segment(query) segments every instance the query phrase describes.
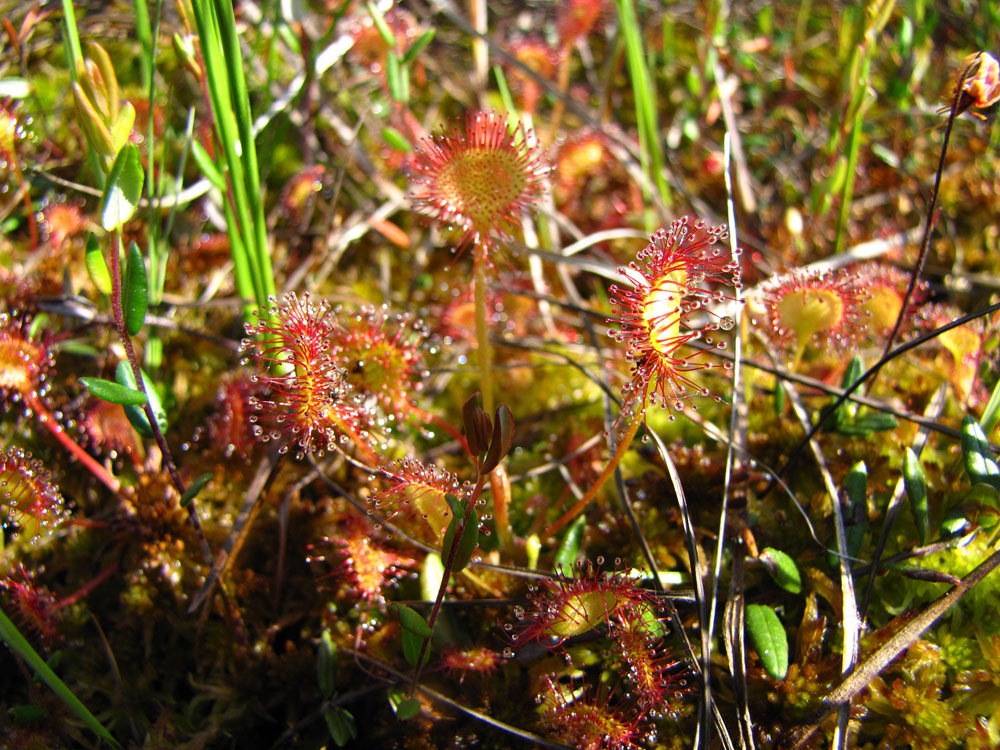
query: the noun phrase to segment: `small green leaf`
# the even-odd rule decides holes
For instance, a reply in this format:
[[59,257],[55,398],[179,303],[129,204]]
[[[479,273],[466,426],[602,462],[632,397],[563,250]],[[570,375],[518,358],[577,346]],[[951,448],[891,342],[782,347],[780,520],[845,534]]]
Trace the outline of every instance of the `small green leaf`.
[[[402,629],[402,641],[404,656],[409,664],[416,666],[424,641],[432,635],[432,631],[421,614],[406,605],[396,602],[393,606],[397,611]],[[430,655],[430,648],[425,653],[424,660],[425,664]]]
[[136,113],[132,103],[126,100],[122,102],[117,119],[110,126],[110,130],[113,147],[119,151],[127,144],[132,132],[135,123]]
[[148,307],[148,280],[144,260],[137,245],[134,241],[130,243],[125,271],[122,281],[122,312],[124,317],[126,331],[132,336],[136,336],[141,329],[144,322]]
[[107,231],[116,231],[135,214],[141,198],[144,176],[138,148],[134,143],[127,143],[117,155],[106,182],[101,203],[101,225]]
[[31,95],[32,87],[29,81],[23,78],[15,77],[4,77],[0,82],[0,97],[15,99],[24,99]]
[[203,176],[217,189],[224,192],[226,189],[226,182],[223,175],[217,167],[215,162],[198,140],[192,140],[191,145],[191,149],[192,155]]
[[435,599],[444,579],[444,567],[440,556],[436,553],[430,552],[425,556],[424,561],[419,574],[419,579],[421,595],[424,600],[431,601]]
[[408,101],[408,70],[401,64],[398,56],[394,50],[390,50],[387,55],[386,61],[387,61],[386,71],[387,79],[390,95],[395,102],[405,103]]
[[452,567],[452,572],[459,572],[467,566],[478,545],[478,525],[479,521],[477,512],[473,509],[467,523],[463,523],[464,509],[461,514],[455,511],[445,533],[442,546],[442,557],[447,560],[453,546],[456,544]]
[[181,507],[185,507],[196,497],[209,481],[213,478],[214,474],[209,472],[200,475],[194,479],[181,496],[179,503]]
[[907,447],[904,455],[903,470],[904,484],[917,529],[919,542],[922,546],[927,543],[930,528],[928,499],[925,476],[918,458],[912,449]]
[[898,427],[898,420],[891,414],[879,412],[861,415],[852,422],[839,424],[837,431],[842,434],[847,435],[867,436],[874,432],[892,430]]
[[387,46],[394,49],[396,42],[395,37],[388,25],[381,10],[373,2],[366,2],[366,7],[371,17],[376,28]]
[[409,141],[396,129],[389,127],[384,127],[381,132],[383,138],[388,145],[393,148],[406,153],[412,152],[413,148]]
[[950,538],[958,536],[969,532],[973,528],[973,524],[969,517],[975,512],[973,504],[961,503],[951,509],[942,521],[940,529],[943,537]]
[[802,589],[801,575],[793,559],[784,552],[772,547],[766,547],[760,555],[760,559],[777,584],[791,593],[796,594],[800,593]]
[[972,416],[967,416],[963,419],[962,428],[962,447],[965,464],[968,473],[973,484],[985,483],[1000,490],[1000,469],[990,449],[988,440],[979,423]]
[[89,275],[96,288],[104,295],[110,296],[112,292],[112,282],[111,275],[101,249],[98,239],[93,233],[89,233],[86,240],[85,259],[85,264]]
[[397,611],[401,625],[404,631],[408,631],[422,637],[428,637],[433,634],[425,619],[421,614],[412,608],[404,604],[396,602],[393,606]]
[[324,714],[324,719],[326,723],[332,740],[337,747],[342,747],[357,737],[356,723],[352,714],[339,706],[335,706],[325,709]]
[[139,390],[100,378],[90,377],[81,377],[80,381],[89,392],[96,397],[108,402],[125,406],[138,406],[146,403],[146,395]]
[[420,702],[413,698],[409,697],[403,689],[397,688],[389,691],[388,698],[392,709],[399,720],[406,720],[414,717],[420,712]]
[[574,567],[578,557],[586,521],[586,516],[580,516],[568,529],[556,552],[553,562],[553,567],[556,572],[568,577],[574,577]]
[[998,511],[998,498],[1000,494],[992,485],[984,484],[975,484],[958,505],[950,510],[941,524],[942,535],[946,537],[953,537],[967,533],[977,526],[989,529],[996,525],[1000,511]]
[[92,345],[80,340],[72,339],[57,342],[52,346],[55,351],[62,352],[76,356],[95,359],[104,355],[104,351]]
[[[851,358],[841,382],[841,388],[846,390],[853,386],[861,376],[863,374],[864,364],[860,356],[856,355]],[[848,400],[843,403],[840,408],[841,414],[849,419],[853,419],[857,414],[859,405]]]
[[774,679],[784,679],[788,670],[788,644],[786,634],[776,613],[768,606],[751,604],[746,607],[746,626],[752,643],[760,658],[765,671]]
[[867,469],[864,461],[860,461],[852,467],[845,478],[843,487],[847,500],[847,512],[845,520],[845,532],[847,539],[847,552],[850,557],[858,557],[868,525],[867,486]]
[[317,679],[319,687],[323,696],[328,699],[333,695],[336,681],[336,646],[333,642],[328,630],[324,630],[321,636],[317,652]]
[[[142,376],[151,409],[161,432],[165,432],[167,428],[166,414],[161,402],[157,391],[148,375],[143,372]],[[132,425],[141,436],[148,438],[153,438],[154,434],[147,418],[145,410],[139,406],[127,405],[124,408],[126,416]],[[120,384],[138,391],[136,381],[128,362],[120,361],[116,371],[116,380]]]
[[14,723],[20,726],[24,726],[39,722],[48,715],[44,707],[32,704],[10,706],[8,710],[9,715]]
[[436,28],[431,28],[426,31],[411,45],[402,58],[402,62],[404,66],[408,66],[414,62],[417,57],[433,39],[436,33]]
[[[411,666],[416,666],[424,643],[426,639],[416,634],[409,630],[403,629],[401,633],[404,657]],[[428,648],[424,653],[423,663],[426,664],[430,656],[430,649]]]

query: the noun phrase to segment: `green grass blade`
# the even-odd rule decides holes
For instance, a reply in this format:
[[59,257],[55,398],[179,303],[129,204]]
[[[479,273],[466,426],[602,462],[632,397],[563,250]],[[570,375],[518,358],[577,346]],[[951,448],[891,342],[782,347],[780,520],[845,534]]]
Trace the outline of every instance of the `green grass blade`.
[[252,247],[265,299],[276,292],[270,261],[255,141],[253,134],[253,120],[250,109],[242,59],[232,3],[225,0],[215,0],[215,6],[233,99],[233,108],[240,139],[246,189],[254,236]]
[[[248,288],[253,290],[252,298],[260,308],[267,304],[268,289],[274,287],[273,278],[265,283],[260,262],[261,254],[257,246],[261,231],[255,230],[243,159],[253,143],[252,136],[247,142],[242,139],[236,113],[239,108],[234,100],[235,93],[232,87],[235,67],[242,65],[238,56],[235,61],[227,57],[224,46],[218,18],[211,0],[194,0],[193,7],[204,63],[206,80],[215,120],[216,132],[229,173],[230,194],[232,206],[227,210],[230,238],[238,234],[241,240],[231,244],[238,287],[242,295]],[[270,263],[268,258],[266,275],[270,276]],[[245,83],[241,91],[246,97]],[[255,155],[252,163],[256,166]]]
[[663,174],[663,153],[657,114],[655,86],[646,59],[641,30],[638,23],[633,0],[617,0],[619,21],[625,41],[627,62],[633,89],[640,144],[640,162],[643,169],[650,177],[665,205],[670,206],[670,191]]
[[28,664],[31,668],[76,715],[96,734],[113,747],[117,748],[121,747],[109,732],[53,671],[4,613],[0,609],[0,636],[17,656]]

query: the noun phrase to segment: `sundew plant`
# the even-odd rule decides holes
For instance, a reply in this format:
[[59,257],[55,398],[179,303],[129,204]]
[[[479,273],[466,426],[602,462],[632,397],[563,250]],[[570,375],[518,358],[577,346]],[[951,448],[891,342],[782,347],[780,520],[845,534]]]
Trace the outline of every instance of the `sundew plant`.
[[678,3],[596,0],[507,3],[177,0],[0,2],[0,749],[253,750],[523,748],[614,750],[797,748],[1000,748],[1000,269],[999,4],[991,0],[796,0]]

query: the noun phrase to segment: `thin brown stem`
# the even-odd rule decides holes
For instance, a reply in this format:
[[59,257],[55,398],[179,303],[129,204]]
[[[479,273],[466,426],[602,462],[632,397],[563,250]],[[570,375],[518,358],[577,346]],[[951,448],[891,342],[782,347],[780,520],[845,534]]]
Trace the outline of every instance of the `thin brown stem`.
[[[141,368],[130,336],[126,328],[122,303],[121,266],[121,233],[116,231],[114,245],[111,251],[111,267],[112,287],[111,304],[116,329],[126,354],[138,390],[147,396],[143,408],[151,431],[160,450],[162,458],[172,482],[180,497],[184,496],[186,489],[152,408],[148,395]],[[212,556],[198,516],[194,499],[190,498],[186,505],[189,518],[198,539],[208,567],[212,566]]]
[[936,206],[950,138],[955,120],[958,114],[965,82],[979,61],[975,60],[965,67],[958,81],[946,126],[932,193],[927,212],[924,232],[917,261],[912,274],[893,328],[884,346],[880,363],[876,365],[866,388],[866,393],[871,391],[883,362],[891,350],[897,338],[908,309],[913,294],[921,278],[929,251],[931,239],[936,221]]

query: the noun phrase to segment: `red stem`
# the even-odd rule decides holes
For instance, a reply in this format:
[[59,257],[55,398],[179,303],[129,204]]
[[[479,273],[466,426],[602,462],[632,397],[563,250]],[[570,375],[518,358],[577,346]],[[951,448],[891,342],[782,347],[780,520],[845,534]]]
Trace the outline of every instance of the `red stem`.
[[54,605],[57,610],[74,604],[86,596],[115,573],[119,568],[119,562],[116,561],[83,586],[73,593],[57,601]]
[[419,407],[408,403],[407,408],[411,413],[415,417],[426,424],[432,424],[444,430],[461,444],[465,452],[471,456],[467,442],[463,434],[456,428],[440,416],[424,410]]
[[109,473],[107,469],[98,462],[67,434],[62,426],[47,409],[34,392],[29,392],[24,395],[26,404],[34,413],[39,422],[46,427],[57,440],[64,447],[74,456],[98,479],[114,493],[118,493],[120,489],[120,481]]

